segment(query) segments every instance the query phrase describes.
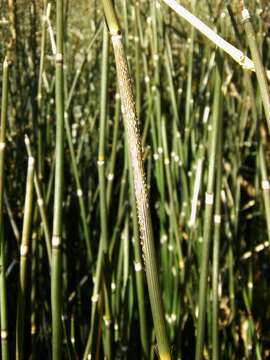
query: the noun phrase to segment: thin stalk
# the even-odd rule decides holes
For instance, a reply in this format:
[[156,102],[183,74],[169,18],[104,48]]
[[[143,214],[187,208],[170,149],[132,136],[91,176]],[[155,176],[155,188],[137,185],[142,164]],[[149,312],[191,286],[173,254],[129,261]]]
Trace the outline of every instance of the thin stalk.
[[62,357],[62,323],[61,319],[62,311],[62,269],[61,261],[62,253],[61,247],[62,243],[62,210],[63,194],[64,146],[64,82],[63,73],[64,23],[64,16],[63,12],[64,6],[63,0],[56,0],[56,46],[55,65],[56,77],[55,90],[56,112],[56,136],[55,169],[54,209],[52,243],[52,258],[51,281],[51,295],[52,317],[52,356],[53,360],[60,360]]
[[219,360],[219,290],[219,280],[220,258],[220,246],[221,224],[221,196],[222,174],[222,151],[223,133],[221,125],[220,127],[218,137],[217,155],[216,166],[216,179],[215,202],[214,224],[213,245],[213,253],[212,276],[212,360]]
[[20,239],[20,233],[14,217],[14,215],[11,209],[8,197],[6,192],[4,190],[4,201],[5,205],[10,221],[11,226],[16,240],[19,247]]
[[261,143],[259,150],[259,157],[261,173],[261,185],[263,196],[265,211],[266,222],[267,228],[268,240],[270,243],[270,184],[268,178],[266,161],[265,156],[265,151],[262,144]]
[[41,44],[39,70],[37,89],[37,103],[38,125],[38,132],[37,136],[38,138],[38,168],[37,173],[40,180],[43,178],[43,169],[44,165],[43,160],[43,131],[44,127],[41,110],[42,108],[42,86],[43,82],[42,79],[44,68],[45,57],[46,41],[46,20],[47,4],[47,0],[44,0],[43,3],[42,25],[41,36]]
[[[101,237],[101,241],[103,245],[104,259],[104,272],[109,272],[108,264],[109,245],[108,242],[108,222],[107,211],[106,188],[105,165],[105,151],[106,131],[107,109],[108,76],[108,65],[109,43],[109,38],[106,26],[104,26],[103,35],[102,65],[101,74],[101,88],[100,111],[99,143],[98,158],[97,164],[98,164],[99,191],[100,209]],[[104,317],[105,327],[105,335],[104,344],[106,344],[105,349],[105,354],[108,359],[111,359],[112,355],[111,342],[111,314],[108,294],[110,289],[107,275],[104,278],[104,287],[105,313]]]
[[[186,100],[185,109],[185,126],[186,144],[188,144],[188,140],[189,136],[188,136],[191,130],[190,128],[191,124],[191,117],[193,106],[192,87],[193,65],[194,40],[194,35],[195,31],[194,27],[191,27],[191,33],[189,39],[188,37],[189,43],[189,49],[188,64],[187,73],[188,71],[187,80]],[[194,10],[196,6],[196,0],[192,0],[192,9],[194,12]]]
[[[42,196],[42,192],[40,183],[37,170],[36,172],[35,170],[34,179],[34,183],[37,200],[37,202],[43,226],[43,228],[45,239],[47,252],[49,264],[51,268],[51,243],[50,241],[51,237],[47,216],[46,208],[44,200]],[[28,156],[32,156],[32,152],[31,150],[29,137],[25,136],[25,142],[28,154]]]
[[[254,62],[250,59],[241,51],[234,46],[229,43],[216,33],[199,19],[181,5],[174,0],[163,0],[163,2],[173,9],[178,15],[182,17],[222,50],[232,57],[242,68],[246,70],[255,71],[255,67]],[[270,71],[267,69],[267,76],[270,80]]]
[[1,264],[0,287],[0,297],[1,307],[0,311],[1,325],[1,338],[2,360],[8,360],[9,356],[8,343],[8,322],[7,305],[6,282],[5,254],[4,222],[3,216],[4,198],[4,171],[5,157],[6,135],[6,126],[8,105],[9,73],[9,63],[6,57],[3,64],[2,96],[1,113],[1,120],[0,143],[0,238],[0,258]]
[[113,136],[112,147],[109,165],[108,175],[107,177],[108,181],[107,190],[107,205],[109,211],[111,203],[112,196],[111,198],[113,187],[114,175],[115,169],[116,159],[118,140],[119,127],[120,117],[120,98],[119,93],[116,93],[115,98],[115,112],[114,119]]
[[87,258],[90,264],[91,262],[92,264],[93,258],[92,250],[89,231],[87,222],[87,218],[84,201],[84,194],[82,189],[81,182],[78,171],[78,167],[76,161],[75,153],[74,151],[74,147],[72,143],[72,138],[70,130],[69,119],[68,113],[66,110],[64,114],[64,119],[66,135],[70,152],[71,160],[71,164],[74,176],[76,186],[77,190],[78,201],[80,209],[80,213],[81,219],[84,235],[86,246],[87,254]]
[[170,218],[172,223],[172,227],[174,235],[178,258],[179,262],[179,266],[181,270],[181,278],[183,278],[183,270],[184,264],[182,252],[182,245],[181,243],[182,239],[182,235],[179,231],[178,219],[177,218],[176,203],[173,192],[172,175],[170,169],[170,163],[166,132],[165,122],[163,118],[161,121],[162,134],[162,138],[164,153],[164,161],[166,176],[169,195],[170,201]]
[[220,113],[221,87],[221,77],[218,68],[216,68],[214,100],[211,141],[209,151],[209,162],[208,171],[207,188],[205,200],[205,212],[203,230],[203,239],[201,259],[200,270],[199,293],[199,313],[197,325],[196,352],[196,360],[201,360],[203,357],[203,351],[205,332],[206,300],[207,298],[208,265],[209,267],[209,250],[211,238],[212,218],[214,198],[214,180],[216,157],[216,153],[218,137],[218,134],[220,130],[220,124],[221,120]]
[[83,360],[88,360],[86,359],[93,358],[95,351],[95,344],[94,340],[97,334],[97,328],[98,306],[101,301],[100,290],[101,282],[102,278],[103,256],[103,245],[100,241],[98,251],[96,268],[94,286],[91,299],[91,312],[90,329],[88,338],[83,357]]
[[17,308],[16,331],[16,360],[22,360],[24,357],[24,348],[25,326],[25,314],[26,300],[27,284],[28,262],[28,257],[30,246],[31,223],[32,221],[33,195],[34,162],[34,158],[29,156],[28,160],[27,179],[25,199],[22,238],[20,249],[20,265],[19,282],[18,297]]
[[250,15],[248,9],[244,7],[242,10],[242,20],[245,31],[248,44],[254,64],[257,78],[260,90],[262,102],[264,107],[265,116],[267,121],[268,130],[270,133],[270,93],[267,81],[266,72],[263,66],[261,55],[258,46],[257,46],[255,33],[252,25]]
[[87,62],[87,57],[89,53],[97,39],[103,27],[103,23],[101,23],[98,29],[92,39],[85,53],[85,55],[79,67],[76,71],[72,84],[69,91],[68,96],[66,103],[66,110],[67,112],[70,107],[71,103],[75,93],[75,91],[79,81],[84,68]]

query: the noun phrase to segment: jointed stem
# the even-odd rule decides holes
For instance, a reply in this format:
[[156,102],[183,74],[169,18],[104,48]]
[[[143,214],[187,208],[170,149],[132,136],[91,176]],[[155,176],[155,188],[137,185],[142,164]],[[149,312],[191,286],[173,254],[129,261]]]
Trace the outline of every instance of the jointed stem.
[[143,168],[142,154],[136,109],[131,83],[131,79],[129,74],[128,65],[116,16],[112,1],[104,0],[103,6],[113,45],[117,71],[117,76],[122,106],[122,111],[127,140],[129,154],[131,161],[131,167],[133,174],[135,193],[139,223],[141,240],[146,270],[147,281],[154,324],[159,351],[159,355],[162,360],[171,359],[169,344],[167,336],[160,288],[159,283],[155,250],[147,187],[146,186],[144,169]]
[[55,180],[54,203],[53,231],[52,238],[52,262],[51,285],[52,320],[52,350],[53,360],[57,360],[61,359],[62,331],[61,312],[62,314],[62,289],[61,284],[62,270],[61,261],[62,253],[61,249],[62,239],[62,210],[63,188],[63,164],[64,142],[64,89],[63,66],[63,38],[64,34],[63,27],[64,22],[63,5],[63,0],[57,0],[57,7],[56,11],[57,21],[57,39],[57,51],[55,57],[56,79],[55,89],[56,107],[56,141]]

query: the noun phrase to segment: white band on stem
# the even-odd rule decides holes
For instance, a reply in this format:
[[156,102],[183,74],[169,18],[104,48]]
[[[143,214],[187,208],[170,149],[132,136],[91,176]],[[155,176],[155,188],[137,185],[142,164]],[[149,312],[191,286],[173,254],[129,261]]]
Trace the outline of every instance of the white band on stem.
[[214,223],[216,224],[220,224],[221,222],[221,215],[217,214],[215,214],[214,217]]
[[171,164],[170,163],[170,161],[168,157],[167,156],[164,160],[164,164],[167,165]]
[[98,160],[97,163],[98,166],[100,166],[104,165],[104,160]]
[[26,256],[28,252],[28,246],[24,244],[22,244],[20,248],[20,255],[22,256]]
[[250,19],[250,15],[248,9],[244,8],[241,13],[242,15],[242,20],[244,21],[248,19]]
[[91,302],[94,303],[96,303],[97,302],[99,298],[99,294],[94,294],[91,298]]
[[8,331],[6,330],[1,330],[1,339],[2,339],[4,340],[8,338]]
[[28,159],[28,165],[29,167],[33,167],[34,165],[35,160],[34,157],[30,156]]
[[143,271],[142,270],[142,264],[139,262],[135,262],[134,264],[135,272]]
[[215,194],[211,193],[206,192],[205,197],[205,203],[209,205],[213,205],[214,201],[214,195]]
[[113,34],[111,37],[112,42],[113,44],[118,43],[120,43],[118,42],[122,39],[122,35],[120,34]]
[[57,54],[56,52],[55,58],[56,62],[62,62],[63,61],[63,57],[62,53],[58,52]]
[[52,239],[52,246],[54,247],[58,247],[60,245],[61,241],[61,237],[59,236],[53,236]]
[[270,188],[270,184],[268,180],[262,180],[262,181],[261,185],[263,190],[269,190]]
[[106,327],[110,327],[111,321],[111,319],[109,319],[104,316],[103,319]]
[[77,195],[78,197],[82,197],[83,196],[83,192],[82,189],[78,189],[77,191]]
[[44,202],[42,198],[38,198],[37,201],[37,203],[39,207],[43,206]]

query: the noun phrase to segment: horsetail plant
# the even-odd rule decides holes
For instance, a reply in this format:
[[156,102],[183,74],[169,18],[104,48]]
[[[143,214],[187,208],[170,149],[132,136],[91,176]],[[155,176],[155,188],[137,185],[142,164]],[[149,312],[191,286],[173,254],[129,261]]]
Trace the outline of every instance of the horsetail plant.
[[9,62],[7,58],[5,58],[3,64],[3,73],[2,92],[1,115],[0,143],[0,258],[1,264],[0,285],[1,293],[0,297],[1,309],[0,315],[1,321],[1,338],[2,360],[9,360],[8,337],[8,324],[7,303],[6,280],[6,268],[5,251],[4,220],[3,216],[4,196],[4,182],[5,158],[6,136],[6,129],[7,115],[8,103],[9,81]]
[[270,93],[267,81],[266,72],[263,66],[261,55],[258,48],[254,31],[253,26],[251,22],[251,18],[248,9],[244,5],[244,1],[241,1],[242,10],[241,12],[243,25],[244,27],[248,44],[254,64],[256,74],[260,90],[265,113],[266,120],[267,122],[268,130],[270,133]]
[[42,121],[41,111],[42,107],[42,97],[43,93],[42,88],[43,81],[42,77],[43,75],[45,58],[46,40],[46,26],[47,6],[47,2],[48,1],[44,0],[43,3],[42,27],[41,44],[41,51],[39,69],[38,81],[37,90],[37,102],[38,128],[38,178],[41,179],[43,178],[44,167],[44,163],[43,154],[44,149],[42,129],[44,125]]
[[138,126],[134,99],[126,56],[123,46],[121,32],[113,4],[111,0],[103,0],[103,7],[113,46],[117,71],[117,76],[122,106],[122,111],[125,129],[127,136],[129,153],[132,167],[136,200],[143,253],[145,263],[148,288],[155,330],[158,346],[159,355],[161,360],[171,359],[171,357],[167,335],[161,295],[159,283],[151,219],[149,204],[148,193],[145,182],[145,176],[143,168],[142,153]]
[[[43,228],[45,239],[48,257],[48,259],[50,267],[51,267],[51,237],[50,233],[45,204],[45,202],[42,196],[42,192],[40,183],[37,171],[35,171],[34,178],[34,184],[37,200],[37,202],[41,218],[43,224]],[[27,150],[28,156],[32,158],[32,152],[31,150],[29,137],[26,134],[25,139],[25,143]]]
[[106,195],[106,188],[105,165],[106,157],[105,153],[106,129],[107,107],[108,79],[108,65],[109,43],[109,38],[106,26],[103,27],[103,39],[101,79],[100,113],[99,142],[98,155],[98,159],[97,163],[98,167],[100,211],[101,235],[101,240],[103,251],[103,290],[105,307],[104,322],[105,330],[103,342],[107,359],[112,359],[112,353],[111,346],[112,348],[111,329],[111,317],[110,298],[109,293],[110,289],[108,276],[109,272],[109,260],[108,227],[107,202]]
[[[204,23],[181,5],[174,0],[163,0],[164,4],[165,3],[171,8],[180,16],[182,17],[211,41],[218,47],[225,52],[230,56],[244,69],[252,71],[255,71],[255,64],[251,59],[244,55],[244,53],[229,43],[211,29]],[[268,69],[267,74],[268,79],[270,79],[270,72]]]
[[64,146],[64,90],[63,67],[64,57],[63,53],[64,47],[64,0],[57,0],[56,5],[56,43],[55,66],[55,73],[56,77],[55,88],[56,112],[56,134],[55,167],[54,209],[52,241],[52,258],[51,281],[51,295],[52,317],[52,354],[53,360],[60,360],[62,357],[62,323],[61,319],[62,313],[62,285],[61,287],[62,267],[62,253],[61,249],[62,243],[62,212],[63,192]]
[[149,355],[149,335],[147,329],[146,322],[145,299],[145,280],[143,272],[143,263],[142,254],[140,246],[139,226],[138,221],[136,203],[135,193],[133,184],[134,182],[132,177],[133,173],[131,167],[131,161],[129,158],[129,173],[130,191],[132,203],[132,221],[133,227],[134,249],[134,265],[136,281],[136,285],[138,304],[139,309],[140,331],[140,335],[143,353],[143,358],[147,359]]
[[203,236],[202,251],[200,269],[199,296],[199,310],[197,326],[196,353],[196,360],[202,359],[205,336],[206,299],[208,284],[208,269],[209,251],[211,239],[212,217],[214,201],[215,168],[216,163],[217,145],[219,137],[218,135],[220,130],[221,118],[220,110],[221,92],[221,75],[217,65],[216,64],[215,79],[215,86],[212,121],[212,131],[208,155],[209,159],[208,167],[207,186],[205,197],[205,210],[203,228]]
[[[256,1],[256,34],[252,31],[250,18],[244,20],[242,35],[234,18],[237,2],[231,2],[231,6],[221,1],[185,1],[175,0],[153,1],[62,1],[9,0],[1,2],[0,29],[0,57],[9,57],[0,75],[1,92],[0,167],[0,288],[1,358],[91,359],[211,359],[233,360],[252,357],[257,360],[268,358],[269,288],[268,283],[270,223],[269,166],[269,60],[270,37],[267,29],[270,22],[269,8],[265,1]],[[24,206],[26,195],[24,167],[26,156],[36,159],[32,177],[33,214],[31,227]],[[24,256],[26,247],[22,245],[20,228],[26,229],[27,218],[29,257]],[[121,28],[118,22],[114,4],[121,4]],[[245,56],[245,47],[249,47],[250,59]]]
[[17,308],[16,331],[16,360],[20,360],[25,357],[24,348],[25,324],[26,313],[25,315],[27,292],[27,276],[29,261],[30,240],[31,232],[32,215],[33,203],[33,194],[34,164],[35,162],[33,157],[28,158],[27,178],[25,198],[24,214],[22,234],[22,238],[20,248],[20,263],[19,282],[18,297]]
[[[244,6],[244,1],[241,1],[241,10],[242,20],[245,31],[248,44],[251,52],[252,58],[254,62],[256,74],[261,95],[264,111],[265,116],[268,128],[268,132],[270,132],[270,94],[269,87],[267,81],[265,70],[262,63],[262,59],[257,43],[255,34],[248,9]],[[267,169],[265,159],[265,152],[264,145],[265,144],[261,143],[259,147],[259,160],[261,172],[261,179],[262,177],[261,185],[263,194],[263,198],[265,206],[266,221],[268,232],[268,238],[270,241],[270,201],[269,192],[270,186],[267,174]],[[263,135],[263,130],[260,132],[261,136],[261,142],[266,142],[265,141]],[[264,128],[262,125],[262,129]]]
[[[213,242],[213,253],[212,276],[212,350],[212,360],[218,360],[220,352],[219,345],[219,326],[218,322],[219,316],[219,298],[220,258],[220,249],[221,227],[221,201],[222,179],[222,163],[223,141],[223,125],[221,119],[219,128],[218,139],[216,161],[216,173],[215,196],[214,223]],[[222,118],[222,113],[220,110],[220,115]]]

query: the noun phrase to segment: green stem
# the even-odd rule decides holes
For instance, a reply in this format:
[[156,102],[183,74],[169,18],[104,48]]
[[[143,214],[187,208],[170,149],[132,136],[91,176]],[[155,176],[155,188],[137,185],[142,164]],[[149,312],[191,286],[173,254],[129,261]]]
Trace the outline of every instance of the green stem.
[[0,287],[0,300],[1,306],[0,310],[1,326],[1,338],[2,360],[8,360],[9,356],[8,343],[8,322],[7,305],[6,282],[5,254],[4,222],[3,214],[4,196],[4,180],[5,176],[4,171],[5,156],[6,136],[6,123],[7,119],[8,99],[9,75],[9,63],[6,57],[3,64],[2,96],[1,113],[1,120],[0,143],[0,260],[1,264]]
[[33,199],[33,189],[34,167],[34,158],[29,156],[28,160],[27,179],[25,199],[24,214],[23,225],[22,238],[20,250],[20,275],[19,280],[18,299],[17,308],[16,331],[16,360],[22,360],[24,357],[24,349],[25,327],[25,313],[26,299],[27,283],[28,263],[28,259],[30,244],[30,238],[32,217]]
[[250,48],[251,56],[254,63],[255,69],[256,74],[260,90],[266,118],[269,132],[270,132],[270,93],[267,80],[265,69],[264,69],[260,52],[256,42],[256,38],[254,30],[252,25],[250,15],[246,7],[242,11],[242,19],[243,23],[249,48]]
[[62,274],[62,267],[61,262],[62,252],[61,248],[62,242],[62,209],[63,195],[64,145],[64,88],[63,65],[63,45],[64,27],[63,0],[57,0],[56,5],[56,45],[57,49],[55,57],[56,80],[55,87],[56,113],[56,126],[55,179],[54,202],[53,230],[52,239],[52,262],[51,285],[52,326],[52,354],[53,360],[60,360],[62,357],[62,323],[61,319],[62,311]]
[[217,144],[218,138],[218,134],[220,130],[220,123],[221,119],[220,114],[221,84],[221,77],[218,69],[216,68],[215,90],[212,128],[211,141],[209,152],[209,162],[208,173],[207,188],[205,200],[205,214],[203,228],[203,240],[201,260],[200,270],[199,293],[199,313],[197,327],[196,352],[196,360],[201,360],[203,357],[203,351],[205,331],[206,300],[207,298],[207,286],[209,259],[209,250],[211,238],[212,218],[214,198],[214,180]]

